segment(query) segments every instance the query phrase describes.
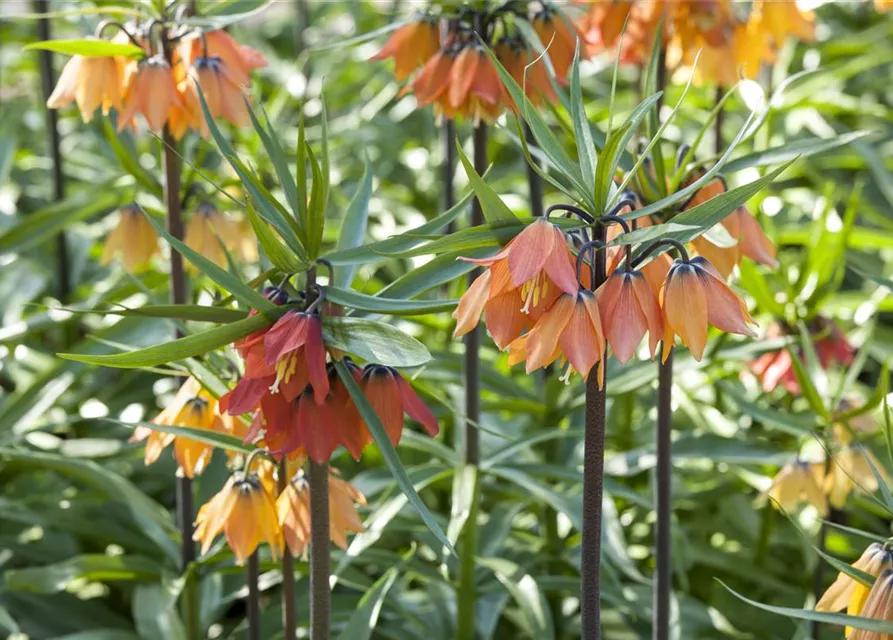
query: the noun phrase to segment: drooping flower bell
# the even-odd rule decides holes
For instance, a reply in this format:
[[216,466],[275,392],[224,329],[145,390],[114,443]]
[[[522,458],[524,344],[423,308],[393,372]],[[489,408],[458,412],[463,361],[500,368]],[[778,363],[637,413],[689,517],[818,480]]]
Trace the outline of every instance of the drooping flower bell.
[[[494,53],[506,70],[524,91],[528,99],[536,106],[546,103],[558,103],[558,97],[550,78],[546,65],[545,59],[538,56],[521,37],[504,37],[494,46]],[[517,112],[518,108],[504,84],[500,82],[502,97],[502,103],[509,109]]]
[[[310,509],[309,486],[301,474],[290,481],[277,500],[278,518],[285,542],[292,554],[296,557],[303,555],[310,542]],[[329,528],[331,541],[342,549],[347,549],[347,535],[351,532],[361,533],[364,529],[356,505],[366,505],[365,496],[348,482],[338,477],[336,469],[329,473]]]
[[[721,246],[703,234],[691,242],[697,253],[709,261],[723,277],[728,278],[734,268],[743,257],[774,268],[778,266],[775,246],[765,233],[759,223],[744,206],[740,206],[719,224],[736,243],[729,246]],[[683,208],[687,211],[727,191],[723,178],[716,178],[694,194]],[[698,177],[693,177],[691,183]]]
[[623,365],[629,361],[647,331],[649,335],[649,349],[653,359],[659,342],[663,338],[662,315],[658,300],[652,291],[644,275],[638,271],[620,268],[614,271],[596,292],[606,339],[618,361]]
[[[231,431],[229,418],[221,415],[218,409],[218,402],[195,378],[189,377],[180,388],[172,401],[152,422],[158,425],[189,427],[227,433]],[[145,450],[145,464],[150,465],[156,462],[164,448],[173,443],[175,456],[181,473],[189,478],[201,474],[210,461],[213,451],[213,446],[185,437],[153,430],[146,426],[140,426],[135,429],[130,442],[146,441]]]
[[499,115],[501,108],[502,84],[495,67],[483,48],[475,44],[468,43],[456,52],[450,51],[445,54],[449,59],[434,57],[429,63],[435,63],[427,76],[428,65],[420,73],[416,84],[418,88],[415,92],[420,107],[433,102],[435,114],[439,117],[454,118],[458,116],[477,122],[482,121],[491,122]]
[[265,334],[263,340],[267,365],[274,368],[277,377],[270,389],[273,393],[277,392],[281,383],[286,382],[297,376],[305,379],[312,388],[316,404],[322,404],[330,390],[330,386],[326,368],[326,353],[323,341],[321,317],[316,313],[305,311],[287,311]]
[[[860,615],[869,594],[870,589],[844,572],[840,572],[834,583],[827,589],[815,606],[816,611],[829,612],[834,612],[846,609],[848,615]],[[884,570],[893,569],[893,552],[889,543],[885,544],[874,542],[869,545],[860,557],[852,566],[859,570],[877,578]],[[847,628],[846,637],[850,638],[851,628]]]
[[562,356],[570,365],[565,375],[565,380],[574,370],[586,380],[593,367],[598,364],[598,382],[601,387],[604,383],[604,367],[605,341],[597,298],[589,289],[581,289],[575,294],[562,293],[554,303],[536,323],[530,332],[513,343],[517,358],[522,355],[526,361],[527,373],[549,365]]
[[879,489],[879,482],[875,470],[885,484],[889,484],[889,480],[883,466],[870,450],[861,445],[852,442],[852,434],[842,425],[836,423],[833,427],[834,440],[837,448],[832,455],[832,459],[825,477],[824,489],[833,508],[844,509],[848,496],[855,490],[873,493]]
[[[860,612],[860,617],[893,622],[893,569],[888,568],[881,572],[871,589]],[[893,640],[893,634],[852,628],[846,640]]]
[[486,310],[488,328],[498,346],[503,349],[529,325],[537,320],[562,292],[572,296],[577,294],[579,287],[573,265],[573,257],[565,237],[559,228],[543,217],[529,225],[493,257],[482,259],[461,259],[490,268],[471,285],[453,315],[457,320],[456,337],[463,335],[476,326],[482,313]]
[[209,202],[205,201],[200,203],[188,222],[184,239],[185,244],[220,267],[226,268],[228,264],[226,250],[233,245],[226,243],[227,249],[224,249],[227,238],[231,238],[231,233],[229,229],[231,222],[225,218],[215,206]]
[[108,265],[115,256],[119,256],[126,271],[130,273],[134,273],[148,265],[153,255],[158,252],[157,233],[138,205],[130,204],[120,208],[118,224],[107,237],[105,243],[100,261],[102,265]]
[[543,46],[546,50],[559,83],[566,86],[568,82],[567,77],[577,49],[578,41],[581,45],[580,58],[588,57],[584,38],[578,27],[574,24],[564,15],[553,7],[548,6],[534,16],[532,23],[533,27]]
[[381,60],[393,58],[395,63],[394,76],[399,83],[406,80],[418,69],[431,59],[440,49],[440,30],[436,20],[425,18],[418,21],[411,22],[397,29],[378,53],[369,60]]
[[729,288],[725,281],[709,262],[699,256],[689,260],[677,259],[670,270],[660,296],[664,327],[663,350],[663,361],[668,357],[677,334],[698,362],[702,358],[707,339],[708,325],[712,325],[722,331],[756,337],[755,331],[748,324],[756,324],[751,317],[743,300]]
[[251,85],[251,72],[257,69],[266,67],[268,63],[263,55],[252,47],[238,43],[230,34],[222,29],[204,32],[200,38],[195,38],[185,43],[183,48],[184,61],[188,67],[196,60],[203,57],[218,58],[226,69],[228,74],[237,85],[247,88]]
[[199,89],[203,95],[211,117],[215,119],[223,118],[236,126],[247,126],[250,122],[250,117],[245,100],[244,88],[232,74],[220,57],[198,57],[189,69],[187,77],[182,88],[187,113],[191,120],[191,127],[197,129],[206,138],[210,133],[201,105]]
[[207,553],[217,535],[222,531],[239,564],[244,564],[262,542],[266,542],[274,559],[282,552],[282,535],[277,516],[276,504],[255,473],[236,472],[228,480],[223,489],[202,506],[197,514],[193,539],[201,542],[201,554]]
[[375,364],[368,364],[364,367],[362,379],[362,389],[394,446],[398,444],[402,435],[404,420],[404,413],[423,425],[427,433],[432,437],[438,434],[439,429],[436,417],[397,370],[391,367]]
[[179,105],[181,100],[168,63],[162,56],[156,55],[137,62],[136,70],[129,77],[124,93],[124,107],[119,117],[118,130],[121,131],[128,126],[133,126],[136,114],[141,114],[145,119],[151,131],[159,133],[167,122],[171,109]]
[[66,106],[72,102],[76,102],[84,122],[90,122],[99,107],[106,116],[112,108],[122,110],[123,85],[123,69],[117,58],[109,56],[98,56],[92,57],[75,55],[65,65],[54,90],[47,101],[47,108],[56,109]]
[[793,512],[803,503],[807,503],[815,507],[822,516],[826,515],[828,511],[828,503],[822,487],[824,468],[824,463],[811,463],[806,461],[796,460],[785,464],[773,479],[769,488],[761,494],[758,503],[771,499],[773,506],[788,512]]

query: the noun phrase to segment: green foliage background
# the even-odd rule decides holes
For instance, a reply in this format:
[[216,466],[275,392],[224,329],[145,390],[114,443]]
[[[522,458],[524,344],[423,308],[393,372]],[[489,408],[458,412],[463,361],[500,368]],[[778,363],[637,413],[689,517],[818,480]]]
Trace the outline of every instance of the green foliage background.
[[[161,213],[159,141],[150,135],[118,137],[104,118],[85,126],[72,108],[61,113],[67,191],[64,203],[53,204],[35,53],[21,48],[35,38],[35,22],[11,16],[0,21],[0,315],[0,568],[0,631],[42,638],[114,640],[185,637],[175,600],[183,585],[177,571],[177,533],[172,516],[175,465],[169,454],[147,469],[124,424],[154,417],[174,388],[165,370],[110,369],[57,358],[55,353],[105,354],[165,342],[175,329],[171,320],[84,311],[164,303],[168,296],[163,260],[136,277],[97,262],[116,208],[138,197],[151,213]],[[748,203],[779,247],[781,267],[775,272],[746,265],[736,284],[754,303],[763,329],[775,317],[806,321],[819,314],[836,319],[860,353],[852,369],[811,372],[821,406],[833,410],[843,393],[866,403],[875,393],[893,349],[893,214],[893,85],[893,19],[864,4],[827,3],[818,10],[819,42],[786,47],[768,85],[782,87],[762,128],[736,151],[725,171],[733,185],[746,184],[799,153],[805,154]],[[736,599],[717,580],[757,601],[788,607],[810,606],[818,557],[814,549],[819,524],[808,512],[797,518],[752,503],[774,473],[805,445],[815,448],[827,424],[817,403],[778,391],[767,395],[745,374],[746,362],[774,343],[724,337],[712,340],[704,363],[677,357],[674,428],[674,553],[678,638],[783,640],[807,637],[808,623],[758,610]],[[350,199],[362,187],[367,164],[372,179],[366,240],[380,240],[414,228],[443,212],[440,184],[444,144],[431,114],[399,94],[387,64],[367,62],[381,39],[346,46],[348,39],[375,31],[415,7],[397,2],[310,3],[305,50],[297,53],[293,4],[281,1],[232,28],[239,40],[260,48],[271,64],[255,80],[254,100],[263,106],[284,149],[295,150],[302,102],[309,141],[320,142],[323,90],[328,118],[333,189],[322,253],[336,249]],[[583,386],[522,374],[487,342],[484,351],[478,628],[480,638],[572,638],[579,633],[572,600],[578,588]],[[366,533],[355,537],[347,553],[335,552],[334,623],[344,638],[454,638],[456,566],[402,495],[374,446],[358,464],[343,454],[334,462],[369,499]],[[642,361],[610,369],[603,584],[605,638],[620,640],[650,636],[653,435],[656,365]],[[449,313],[395,317],[394,323],[430,348],[435,359],[415,372],[418,387],[442,422],[440,438],[406,432],[398,452],[407,473],[441,527],[455,540],[474,483],[460,467],[461,345],[452,339]],[[364,294],[435,300],[459,298],[465,287],[452,253],[433,259],[372,256],[357,267],[352,286]],[[202,624],[211,637],[241,637],[244,632],[244,575],[222,543],[199,563]],[[825,545],[833,556],[852,562],[873,537],[890,535],[891,506],[869,496],[854,495],[843,516],[847,528],[829,528]],[[492,133],[489,183],[518,217],[529,216],[524,161],[511,119]],[[606,131],[612,66],[601,58],[580,68],[586,115],[598,131]],[[713,88],[693,87],[665,135],[674,142],[692,141],[714,103]],[[235,148],[281,201],[275,167],[255,131],[225,129]],[[212,143],[190,138],[183,155],[221,188],[240,184]],[[264,638],[281,634],[277,564],[264,561]],[[64,228],[69,245],[72,294],[59,302],[53,235]],[[622,68],[614,109],[624,118],[640,100],[638,73]],[[198,505],[216,492],[226,479],[225,457],[220,453],[196,483]],[[93,29],[93,15],[54,18],[57,37],[79,37]],[[724,137],[732,139],[750,111],[739,93],[728,101]],[[194,303],[207,304],[227,294],[193,273]],[[572,117],[561,109],[544,115],[564,141],[571,141]],[[676,105],[687,80],[679,75],[668,89],[664,104]],[[298,603],[307,602],[306,566],[299,562]],[[888,464],[882,434],[864,441]],[[221,14],[251,9],[250,1],[217,5]],[[463,123],[456,132],[470,156],[470,124]],[[187,179],[214,194],[198,172],[186,170]],[[246,282],[268,267],[249,265],[240,276]],[[827,627],[822,638],[839,638],[842,631]],[[189,320],[190,333],[211,326]],[[547,189],[547,204],[564,200]],[[456,169],[461,191],[466,172]]]

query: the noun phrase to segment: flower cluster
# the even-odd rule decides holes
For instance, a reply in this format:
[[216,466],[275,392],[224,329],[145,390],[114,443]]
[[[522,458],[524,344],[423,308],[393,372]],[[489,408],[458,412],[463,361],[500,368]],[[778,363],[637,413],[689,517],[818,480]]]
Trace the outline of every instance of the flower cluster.
[[[295,472],[276,497],[275,485],[279,468],[265,461],[260,463],[262,474],[247,469],[235,472],[228,480],[223,489],[202,506],[197,514],[194,540],[201,542],[201,553],[207,553],[218,534],[223,533],[239,564],[243,564],[262,542],[268,544],[274,560],[286,546],[295,557],[305,554],[310,538],[309,486],[300,471]],[[331,540],[339,547],[346,548],[348,532],[362,532],[364,528],[357,510],[357,505],[366,505],[366,499],[354,486],[342,480],[333,469],[329,476],[329,520]]]
[[[467,260],[487,268],[466,291],[453,315],[457,322],[455,336],[465,335],[475,327],[483,314],[496,346],[509,352],[509,364],[525,361],[528,373],[561,359],[569,364],[566,376],[575,371],[585,378],[596,364],[601,382],[606,345],[622,365],[629,361],[647,333],[651,357],[655,356],[658,342],[663,341],[663,359],[667,358],[677,335],[698,361],[702,358],[710,325],[725,332],[754,336],[753,321],[743,300],[725,283],[734,266],[745,256],[773,266],[775,249],[751,215],[742,207],[722,222],[738,244],[715,252],[697,238],[690,247],[697,255],[692,258],[681,244],[665,239],[645,248],[634,262],[630,247],[608,246],[599,240],[584,243],[575,256],[568,236],[548,216],[531,223],[493,257]],[[597,219],[569,204],[552,207],[572,212],[594,226],[607,225],[607,242],[630,230],[626,221],[613,213]],[[588,251],[605,251],[605,281],[592,291],[595,276],[583,267],[589,263],[593,272],[596,263]],[[684,208],[690,208],[719,194],[720,179],[699,190]],[[631,212],[639,199],[632,194],[615,207],[616,213]],[[681,255],[674,261],[665,253],[654,256],[656,249],[670,245]],[[722,259],[723,273],[707,258],[711,253]],[[644,216],[635,222],[650,227],[653,221]]]
[[[234,346],[245,362],[244,374],[233,389],[220,399],[221,410],[233,416],[253,414],[252,426],[245,438],[246,442],[255,442],[260,436],[273,455],[290,456],[306,453],[314,462],[327,462],[337,447],[342,445],[358,460],[364,447],[372,440],[367,426],[333,365],[326,362],[327,352],[323,341],[322,320],[319,310],[324,290],[317,288],[317,297],[311,304],[300,307],[300,300],[290,300],[283,290],[272,286],[264,292],[273,303],[290,307],[276,323],[237,341]],[[402,376],[392,367],[371,363],[361,369],[345,357],[343,361],[357,381],[395,446],[402,435],[404,413],[421,423],[432,437],[438,432],[437,420]]]
[[[532,103],[557,102],[557,97],[547,66],[547,58],[559,83],[565,83],[581,34],[571,21],[554,7],[546,5],[532,15],[519,12],[508,3],[491,13],[464,12],[456,17],[443,16],[446,34],[442,36],[438,17],[427,16],[398,28],[372,60],[394,58],[396,80],[405,82],[421,107],[432,104],[437,115],[449,118],[461,117],[477,121],[492,121],[505,109],[516,110],[517,106],[504,86],[483,42],[489,43],[498,60],[525,91]],[[523,35],[517,23],[522,20],[529,22],[546,51],[544,55],[534,49]]]
[[[822,612],[834,612],[846,609],[848,615],[880,620],[893,621],[893,540],[888,540],[883,544],[876,542],[870,544],[852,567],[877,579],[872,586],[867,586],[843,571],[839,573],[834,583],[830,586],[817,603],[815,609]],[[847,627],[845,633],[846,640],[877,640],[889,635]]]
[[773,479],[770,487],[759,496],[758,503],[771,499],[773,506],[784,511],[792,512],[804,503],[813,506],[823,516],[827,515],[829,508],[842,509],[851,493],[856,490],[869,493],[877,491],[879,487],[878,475],[887,484],[889,480],[883,466],[870,450],[852,441],[852,432],[842,424],[834,424],[830,462],[826,464],[824,460],[813,462],[798,459],[785,465]]
[[166,126],[178,140],[190,129],[197,130],[206,136],[208,132],[199,97],[199,89],[204,95],[211,117],[224,119],[238,126],[250,123],[244,95],[251,83],[250,72],[267,65],[264,57],[256,49],[237,43],[226,31],[216,30],[198,34],[186,30],[176,34],[163,33],[157,43],[153,38],[153,25],[120,25],[116,23],[105,23],[98,29],[98,35],[108,26],[117,26],[120,31],[112,40],[117,44],[133,43],[145,52],[139,60],[123,56],[73,56],[66,64],[47,105],[55,110],[75,101],[85,122],[89,122],[100,107],[106,116],[113,108],[117,111],[118,130],[136,126],[136,115],[142,115],[150,131],[159,132]]
[[[728,86],[736,83],[741,75],[754,78],[763,63],[774,63],[778,51],[790,35],[804,41],[814,38],[814,17],[811,11],[802,11],[794,0],[754,0],[745,17],[731,0],[683,0],[672,2],[657,0],[609,0],[604,2],[593,2],[580,24],[590,54],[619,51],[621,62],[643,65],[648,59],[659,28],[663,24],[663,41],[666,45],[667,61],[671,68],[680,65],[692,66],[699,55],[695,78]],[[625,22],[627,27],[621,43],[621,35]]]

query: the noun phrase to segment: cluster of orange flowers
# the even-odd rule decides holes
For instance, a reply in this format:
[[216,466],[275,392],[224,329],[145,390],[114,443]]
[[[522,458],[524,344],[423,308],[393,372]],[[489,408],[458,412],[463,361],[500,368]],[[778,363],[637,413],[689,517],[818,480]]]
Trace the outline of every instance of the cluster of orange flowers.
[[[222,268],[228,267],[227,251],[232,259],[245,263],[251,263],[257,260],[258,252],[254,234],[247,219],[224,215],[218,208],[206,200],[197,206],[187,225],[184,241],[190,247]],[[146,267],[159,249],[157,233],[140,207],[135,204],[128,204],[120,209],[117,224],[107,237],[100,263],[107,266],[117,256],[127,272],[134,273]]]
[[[816,605],[816,610],[824,612],[833,612],[846,609],[848,615],[881,620],[893,621],[893,540],[888,540],[883,544],[876,542],[870,544],[856,562],[851,566],[877,579],[872,586],[867,586],[844,572],[840,572],[836,580],[823,595]],[[886,634],[847,627],[845,633],[846,640],[876,640],[890,636]]]
[[[746,17],[742,19],[738,6],[730,0],[684,0],[669,2],[658,0],[607,0],[589,4],[589,10],[579,24],[584,36],[588,52],[593,55],[605,51],[616,53],[618,46],[621,61],[640,65],[648,60],[659,28],[663,23],[663,40],[666,44],[667,62],[672,68],[679,64],[692,66],[700,52],[695,78],[729,86],[736,83],[741,76],[754,78],[763,63],[774,63],[778,51],[790,36],[807,41],[814,38],[814,17],[812,11],[802,11],[794,0],[754,0]],[[620,39],[624,24],[628,25],[625,35]]]
[[[516,110],[516,105],[501,81],[496,68],[478,37],[490,41],[492,17],[480,14],[470,23],[460,20],[449,20],[446,38],[442,38],[437,19],[427,16],[398,28],[373,60],[394,58],[396,80],[408,83],[407,87],[415,96],[420,107],[433,104],[436,115],[451,118],[459,116],[476,121],[492,121],[505,109]],[[547,52],[542,56],[534,50],[520,33],[505,28],[501,36],[493,41],[493,52],[503,66],[524,89],[532,103],[557,102],[557,96],[545,62],[548,57],[559,83],[565,83],[581,33],[556,9],[546,6],[529,21]]]
[[[327,462],[338,446],[344,446],[356,460],[373,437],[333,364],[326,364],[327,351],[323,342],[321,317],[316,309],[319,299],[304,310],[290,309],[273,325],[237,341],[234,346],[245,361],[245,372],[232,391],[220,398],[221,410],[231,415],[253,414],[254,418],[245,442],[254,442],[260,435],[272,454],[280,456],[306,455],[319,464]],[[343,359],[396,447],[402,435],[404,412],[423,425],[430,435],[437,435],[438,425],[435,416],[395,368],[371,363],[360,369],[347,358]],[[269,300],[280,305],[291,302],[281,289],[271,287],[265,292]]]
[[90,121],[99,107],[106,116],[113,107],[118,113],[118,128],[136,127],[136,116],[141,113],[151,131],[160,132],[166,125],[178,140],[190,129],[197,130],[207,137],[208,132],[199,97],[200,88],[213,118],[222,118],[238,126],[247,125],[250,121],[245,101],[245,91],[250,87],[252,70],[266,66],[265,58],[253,48],[237,43],[226,31],[214,30],[184,40],[172,48],[170,60],[160,53],[155,53],[150,32],[134,28],[131,35],[123,26],[112,42],[120,43],[133,42],[143,49],[145,56],[139,60],[121,56],[73,56],[66,64],[55,88],[47,103],[48,108],[61,108],[75,101],[85,122]]
[[[194,538],[202,543],[202,554],[208,551],[217,535],[224,534],[239,563],[244,563],[261,542],[266,542],[275,557],[286,544],[295,557],[303,554],[309,541],[310,521],[308,485],[300,470],[305,460],[301,452],[297,452],[285,465],[289,480],[277,497],[279,466],[268,460],[257,460],[254,473],[249,470],[250,459],[230,477],[223,489],[202,506],[197,515]],[[173,400],[152,422],[160,426],[189,427],[244,437],[248,432],[248,427],[240,418],[230,416],[221,411],[218,400],[191,377],[181,387]],[[210,462],[215,447],[186,436],[155,430],[148,426],[139,426],[135,430],[130,442],[145,442],[144,464],[150,465],[156,462],[165,448],[171,445],[181,474],[189,478],[200,475]],[[342,548],[347,547],[347,533],[364,531],[356,505],[366,505],[365,496],[333,471],[329,478],[330,526],[332,542]],[[231,463],[236,463],[242,458],[227,450]]]
[[[579,268],[585,264],[587,243],[575,258],[566,234],[546,217],[530,224],[493,257],[468,261],[487,267],[462,298],[453,315],[457,322],[455,335],[460,337],[474,328],[483,313],[490,333],[498,347],[509,352],[509,364],[525,361],[528,373],[561,359],[569,364],[566,375],[577,372],[585,378],[596,364],[601,382],[607,344],[621,364],[629,361],[647,332],[651,357],[655,356],[658,342],[663,340],[663,359],[667,358],[677,334],[698,361],[703,357],[709,324],[725,332],[754,335],[746,305],[725,283],[730,271],[744,256],[767,265],[775,265],[774,247],[748,211],[742,207],[723,222],[739,243],[733,247],[708,246],[696,240],[690,247],[698,256],[690,259],[685,253],[674,261],[664,252],[637,270],[621,248],[607,248],[605,283],[591,292],[592,277]],[[724,191],[724,184],[720,178],[701,189],[686,205],[688,209]],[[611,224],[607,240],[615,239],[622,231],[622,224]],[[718,256],[729,269],[723,274],[711,262]],[[620,211],[630,211],[636,200],[631,198]],[[636,222],[649,227],[653,222],[645,216]]]

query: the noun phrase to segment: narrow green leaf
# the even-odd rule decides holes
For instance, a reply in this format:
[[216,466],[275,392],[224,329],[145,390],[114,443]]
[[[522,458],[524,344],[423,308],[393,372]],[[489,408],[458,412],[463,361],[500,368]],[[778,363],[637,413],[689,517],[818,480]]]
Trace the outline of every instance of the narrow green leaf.
[[499,581],[510,594],[520,610],[523,626],[529,637],[535,640],[545,640],[555,637],[552,618],[548,604],[537,582],[525,569],[510,561],[502,558],[478,558],[477,562],[493,571]]
[[473,195],[473,191],[469,191],[450,209],[416,228],[404,233],[379,241],[351,249],[340,250],[323,256],[334,265],[345,265],[364,264],[383,259],[384,255],[405,251],[422,243],[426,236],[437,233],[446,227],[458,217],[466,208]]
[[137,60],[146,57],[146,51],[130,42],[124,43],[117,43],[95,38],[86,39],[75,39],[51,40],[32,43],[25,46],[24,50],[45,50],[68,55],[78,55],[86,57],[100,57],[117,56],[131,58]]
[[811,408],[827,422],[829,415],[827,410],[824,405],[820,396],[800,359],[800,356],[797,350],[789,349],[791,357],[792,365],[797,380],[801,387],[802,394],[808,402]]
[[[278,137],[272,128],[265,112],[266,128],[257,118],[247,97],[243,97],[253,126],[261,141],[273,165],[289,206],[293,215],[297,216],[299,199],[298,186],[288,167],[288,163]],[[271,128],[269,133],[267,127]]]
[[399,575],[398,567],[392,567],[380,578],[374,584],[362,597],[350,617],[346,626],[339,636],[339,640],[369,640],[377,624],[380,613],[388,593]]
[[232,435],[211,430],[185,426],[156,424],[152,422],[143,421],[135,423],[130,423],[110,418],[102,418],[105,420],[132,429],[139,427],[145,427],[163,433],[167,433],[179,437],[183,437],[215,447],[232,451],[243,454],[250,454],[255,448],[244,444],[242,439]]
[[394,367],[410,367],[421,366],[431,360],[431,354],[422,343],[398,329],[387,324],[360,318],[323,316],[323,333],[326,346],[339,349],[366,361]]
[[307,250],[310,258],[315,259],[318,255],[322,242],[325,218],[326,196],[324,175],[314,153],[308,143],[305,143],[311,169],[311,189],[310,200],[307,210]]
[[88,309],[75,311],[81,313],[93,313],[107,315],[131,316],[165,318],[220,323],[230,323],[245,319],[247,312],[242,310],[229,308],[198,305],[177,304],[175,305],[147,305],[135,308]]
[[77,580],[94,582],[131,581],[153,581],[160,577],[161,567],[158,563],[147,558],[137,556],[94,554],[86,554],[73,557],[55,564],[6,570],[4,577],[4,586],[12,590],[43,594],[50,594],[62,592]]
[[[369,204],[372,193],[372,173],[367,157],[364,162],[364,172],[356,191],[347,207],[336,247],[336,252],[355,248],[361,246],[365,238],[368,221]],[[346,265],[345,267],[337,270],[334,275],[334,284],[345,287],[349,287],[354,279],[358,266],[354,265]]]
[[880,633],[893,634],[893,621],[874,619],[835,613],[826,613],[809,610],[774,606],[765,604],[749,599],[733,590],[721,580],[717,579],[720,584],[733,595],[744,602],[771,613],[790,618],[806,620],[827,624],[852,627]]
[[[123,353],[104,355],[65,353],[56,354],[61,358],[89,364],[120,368],[135,368],[150,367],[201,355],[223,346],[271,324],[275,320],[259,314],[241,320],[154,346]],[[275,308],[281,313],[285,313],[286,308]]]
[[252,206],[247,206],[246,211],[253,230],[264,252],[274,266],[285,273],[300,273],[306,271],[309,265],[299,260],[282,242],[278,236],[274,234],[266,222],[260,218]]
[[165,238],[171,246],[185,257],[203,273],[225,290],[250,307],[259,311],[274,311],[277,307],[262,295],[219,266],[167,232],[165,228],[151,216],[144,212],[144,214],[160,236]]
[[[790,161],[748,184],[731,189],[671,218],[670,222],[625,233],[609,243],[609,246],[636,244],[658,238],[671,238],[683,243],[689,242],[720,222],[768,185],[794,161]],[[637,219],[639,210],[623,216],[628,219]],[[678,225],[686,228],[672,228],[668,225]],[[652,255],[659,255],[659,250]]]
[[879,471],[873,461],[871,456],[863,455],[864,458],[868,463],[877,481],[883,501],[883,503],[889,515],[893,515],[893,495],[891,492],[884,475]]
[[125,201],[125,194],[117,193],[107,185],[101,185],[98,191],[84,191],[72,197],[53,204],[22,217],[15,223],[6,228],[0,237],[0,255],[13,252],[22,252],[39,245],[73,223],[121,206]]
[[455,553],[452,546],[438,523],[427,507],[416,492],[390,440],[375,411],[352,375],[347,369],[343,362],[335,362],[336,370],[369,429],[372,436],[378,447],[385,462],[395,479],[399,487],[419,514],[427,528],[446,548]]
[[744,155],[729,161],[724,168],[724,173],[731,174],[746,168],[767,166],[789,161],[798,157],[808,157],[847,145],[854,141],[872,134],[872,131],[854,131],[829,138],[809,138],[797,140],[786,141],[783,145]]
[[456,144],[460,160],[468,177],[470,185],[481,205],[482,212],[488,222],[496,222],[504,220],[516,220],[517,216],[507,207],[498,195],[480,176],[464,152],[457,139]]
[[420,315],[454,309],[458,303],[458,300],[404,300],[367,295],[350,289],[343,289],[336,287],[326,287],[326,299],[340,305],[357,310],[392,315]]
[[120,165],[143,189],[161,198],[163,194],[163,187],[156,177],[149,172],[140,164],[132,144],[125,144],[125,137],[117,131],[110,118],[102,118],[101,123],[102,131],[106,141],[114,154]]
[[589,185],[590,181],[595,181],[598,161],[589,123],[586,116],[585,105],[582,94],[579,66],[580,60],[580,43],[578,39],[571,68],[570,91],[570,100],[571,114],[574,130],[574,137],[581,169],[582,179],[589,192],[594,193],[594,185]]

